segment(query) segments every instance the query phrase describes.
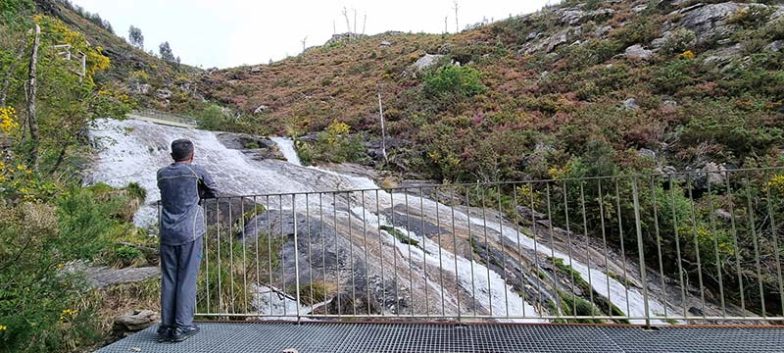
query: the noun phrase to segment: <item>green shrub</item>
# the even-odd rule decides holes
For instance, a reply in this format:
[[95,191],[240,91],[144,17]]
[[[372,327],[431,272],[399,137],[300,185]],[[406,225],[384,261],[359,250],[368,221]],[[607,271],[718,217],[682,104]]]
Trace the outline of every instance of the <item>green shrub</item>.
[[670,54],[680,54],[691,48],[696,42],[696,36],[693,31],[683,28],[678,28],[672,32],[665,42],[661,49],[664,52]]
[[623,49],[632,45],[639,44],[645,45],[658,37],[660,28],[657,22],[650,16],[639,16],[613,33],[612,37],[620,43]]
[[678,90],[694,83],[696,77],[695,72],[697,66],[694,60],[684,59],[678,59],[657,68],[654,72],[653,79],[654,88],[658,91],[665,94],[676,94]]
[[752,5],[738,10],[729,16],[727,23],[738,25],[744,27],[757,27],[766,23],[775,10],[775,9],[769,6],[765,7]]
[[428,97],[439,99],[457,99],[476,95],[485,92],[487,88],[481,83],[481,73],[477,70],[471,67],[447,65],[431,72],[425,78],[424,91]]

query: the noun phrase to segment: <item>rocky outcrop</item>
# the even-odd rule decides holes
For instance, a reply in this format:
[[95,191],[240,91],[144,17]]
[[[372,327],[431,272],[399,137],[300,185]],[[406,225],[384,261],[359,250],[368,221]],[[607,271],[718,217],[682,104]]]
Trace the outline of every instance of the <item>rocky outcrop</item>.
[[698,4],[678,11],[684,16],[679,25],[695,32],[698,42],[702,43],[718,37],[724,38],[732,34],[736,27],[729,22],[730,16],[738,12],[751,6],[768,7],[760,4],[747,4],[731,2],[715,4]]
[[66,264],[62,271],[63,273],[80,276],[83,276],[89,286],[95,288],[102,288],[117,284],[134,283],[143,281],[160,275],[160,270],[158,266],[134,268],[125,268],[119,269],[103,266],[93,266],[81,261],[77,261]]
[[228,148],[239,150],[255,159],[260,160],[270,159],[285,160],[285,158],[277,146],[272,140],[265,138],[248,134],[230,133],[220,133],[217,138]]
[[615,14],[615,10],[607,8],[587,11],[575,8],[571,8],[560,11],[560,22],[571,26],[575,26],[590,20],[598,20],[610,18]]

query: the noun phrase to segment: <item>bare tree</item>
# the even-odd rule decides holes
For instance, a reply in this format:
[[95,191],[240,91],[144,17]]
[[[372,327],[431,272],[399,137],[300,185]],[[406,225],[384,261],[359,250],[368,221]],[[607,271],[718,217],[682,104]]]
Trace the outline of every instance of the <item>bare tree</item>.
[[336,23],[336,22],[333,18],[333,36],[337,34]]
[[353,33],[358,33],[357,30],[357,10],[355,9],[353,9],[354,17],[354,28]]
[[38,163],[37,154],[39,139],[39,132],[36,115],[36,96],[37,88],[36,83],[38,52],[40,41],[40,26],[35,24],[34,40],[31,55],[29,69],[29,77],[27,91],[27,97],[28,101],[27,110],[27,119],[30,130],[30,136],[32,144],[31,153],[31,161],[35,170],[38,170]]
[[444,32],[443,32],[444,34],[448,33],[448,16],[445,16],[444,21]]
[[362,34],[364,35],[366,32],[367,16],[367,15],[365,12],[363,21]]
[[351,28],[350,21],[348,15],[348,11],[346,7],[344,5],[343,11],[344,12],[342,12],[346,22],[348,32],[351,33]]
[[456,33],[458,33],[460,32],[459,23],[458,19],[459,5],[457,0],[454,0],[453,5],[454,5],[455,19],[456,29]]

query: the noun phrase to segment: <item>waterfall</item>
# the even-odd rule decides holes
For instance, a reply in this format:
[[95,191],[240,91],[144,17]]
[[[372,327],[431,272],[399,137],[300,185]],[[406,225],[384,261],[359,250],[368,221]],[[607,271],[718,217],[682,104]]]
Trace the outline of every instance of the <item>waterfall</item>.
[[[169,142],[179,138],[190,138],[195,144],[195,163],[202,165],[216,180],[221,191],[235,195],[282,194],[321,191],[367,189],[379,188],[374,181],[366,177],[344,174],[316,167],[303,167],[290,139],[279,137],[270,138],[276,143],[288,162],[273,160],[255,160],[237,150],[229,149],[221,143],[213,132],[158,125],[138,120],[118,120],[104,119],[95,122],[90,131],[90,137],[99,148],[88,183],[103,182],[115,187],[122,187],[131,182],[136,182],[147,191],[146,205],[136,215],[134,221],[140,227],[154,227],[157,215],[153,204],[161,197],[155,181],[157,169],[170,163]],[[440,247],[438,243],[408,230],[396,228],[399,232],[420,242],[421,248],[411,248],[384,231],[377,231],[397,252],[396,256],[421,270],[436,263],[455,280],[465,292],[479,288],[477,303],[496,316],[515,315],[537,316],[533,306],[525,301],[499,274],[481,264]],[[626,287],[594,266],[589,267],[572,259],[571,265],[586,281],[590,273],[594,291],[606,297],[629,316],[641,316],[645,313],[643,299],[639,291]],[[435,223],[439,211],[442,217],[452,211],[461,225],[470,227],[482,224],[509,240],[519,241],[528,249],[533,249],[533,239],[510,226],[485,220],[460,212],[432,200],[410,196],[414,200],[412,209]],[[400,200],[406,195],[380,191],[364,193],[359,201],[349,201],[349,207],[328,204],[329,212],[339,215],[334,221],[344,222],[345,218],[359,220],[352,202],[366,213],[368,223],[374,226],[394,226],[380,213],[393,207],[393,198]],[[569,261],[567,255],[538,244],[537,251],[544,257],[554,256]],[[440,287],[438,280],[424,278],[426,285],[450,298],[457,294]],[[291,210],[293,200],[282,199],[276,205],[267,205],[268,209]],[[650,299],[650,313],[662,313],[664,306],[660,302]],[[306,199],[297,197],[297,209],[304,209]],[[310,207],[317,206],[315,198],[310,198]]]

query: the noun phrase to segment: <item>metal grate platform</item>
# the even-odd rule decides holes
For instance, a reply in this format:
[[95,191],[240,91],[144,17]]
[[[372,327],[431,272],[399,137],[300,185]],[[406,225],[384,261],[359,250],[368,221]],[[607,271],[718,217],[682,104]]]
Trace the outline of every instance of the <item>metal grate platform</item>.
[[472,353],[533,352],[691,352],[784,352],[784,328],[667,328],[656,330],[645,330],[635,327],[545,325],[494,325],[412,324],[306,323],[299,325],[288,323],[203,323],[199,334],[181,343],[155,343],[155,326],[96,351],[102,353],[155,352],[207,352],[278,353],[292,348],[301,353],[372,353],[377,352],[404,353]]

